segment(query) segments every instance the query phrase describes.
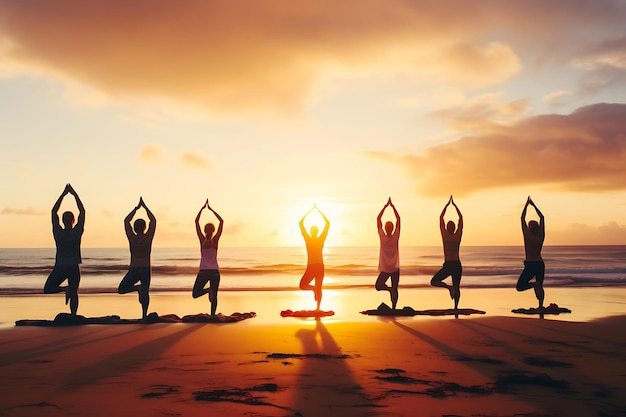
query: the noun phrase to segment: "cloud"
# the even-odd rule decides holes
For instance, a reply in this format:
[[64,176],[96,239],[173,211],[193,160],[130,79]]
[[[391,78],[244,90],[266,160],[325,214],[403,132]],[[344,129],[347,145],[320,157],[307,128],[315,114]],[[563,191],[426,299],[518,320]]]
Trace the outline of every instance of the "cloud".
[[567,244],[590,245],[623,245],[626,240],[626,225],[621,225],[614,221],[611,221],[597,226],[593,226],[582,223],[574,223],[563,228],[550,231],[550,237],[556,241],[567,242]]
[[165,151],[160,145],[156,144],[147,144],[142,147],[139,152],[139,160],[143,163],[158,163],[163,161],[165,157]]
[[563,90],[559,91],[556,91],[548,94],[543,97],[543,101],[548,104],[551,108],[555,109],[563,107],[567,104],[568,100],[572,98],[572,94],[570,91]]
[[31,207],[18,208],[6,207],[0,212],[4,215],[16,215],[37,216],[41,216],[46,215],[47,212],[37,210]]
[[588,70],[593,70],[602,67],[611,67],[626,70],[626,36],[615,38],[607,39],[589,46],[585,51],[580,54],[574,59],[573,64],[578,67]]
[[527,99],[516,100],[503,103],[499,101],[501,94],[484,94],[462,103],[432,111],[430,115],[440,119],[454,128],[463,131],[471,130],[474,131],[489,131],[500,125],[509,125],[522,119],[530,110]]
[[184,167],[193,169],[210,170],[212,167],[210,163],[208,162],[206,158],[196,153],[190,152],[185,152],[180,154],[180,162]]
[[224,230],[224,234],[229,235],[239,235],[245,227],[244,223],[238,220],[235,220],[234,223],[230,222],[225,225]]
[[589,95],[616,88],[622,88],[626,80],[626,36],[615,38],[610,38],[594,43],[590,45],[572,59],[572,65],[585,71],[585,73],[580,84],[579,93]]
[[114,217],[114,213],[113,212],[109,210],[104,209],[100,211],[102,213],[104,217],[108,218],[112,218]]
[[205,0],[188,0],[183,5],[167,0],[137,0],[130,2],[102,0],[89,1],[89,8],[80,0],[56,0],[51,8],[48,0],[0,0],[0,75],[13,76],[27,72],[82,84],[98,91],[89,94],[99,102],[106,96],[121,100],[140,98],[169,100],[204,107],[216,112],[268,109],[292,110],[301,106],[317,81],[330,69],[349,72],[368,71],[408,74],[445,84],[455,82],[471,87],[498,84],[515,75],[521,68],[517,48],[548,56],[554,53],[553,45],[574,38],[584,45],[587,38],[574,36],[591,28],[597,32],[624,24],[624,6],[610,0],[581,0],[574,3],[544,0],[460,2],[453,0],[390,1],[384,0],[303,1],[281,0],[228,2]]
[[601,192],[625,189],[626,182],[626,104],[607,104],[603,103],[583,107],[568,115],[550,114],[528,118],[510,126],[501,126],[497,132],[466,136],[456,141],[429,148],[421,155],[397,155],[379,152],[369,152],[370,156],[403,165],[414,179],[420,192],[430,196],[465,195],[485,190],[505,187],[530,186],[559,191],[578,192]]

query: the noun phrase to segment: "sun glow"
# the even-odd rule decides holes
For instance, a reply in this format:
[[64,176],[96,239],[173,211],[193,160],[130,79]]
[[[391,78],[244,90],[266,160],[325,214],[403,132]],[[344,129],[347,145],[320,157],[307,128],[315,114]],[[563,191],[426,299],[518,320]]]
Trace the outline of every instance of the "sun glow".
[[[345,243],[339,226],[347,223],[347,210],[345,204],[330,198],[323,199],[321,198],[316,200],[311,199],[307,201],[301,200],[291,205],[285,212],[285,216],[283,219],[283,227],[287,232],[286,244],[289,246],[303,246],[304,242],[300,233],[299,223],[302,218],[315,204],[320,211],[327,217],[330,223],[329,231],[325,246],[339,246]],[[312,226],[316,226],[321,233],[325,224],[323,218],[318,210],[313,210],[306,216],[304,224],[305,228],[309,233]]]

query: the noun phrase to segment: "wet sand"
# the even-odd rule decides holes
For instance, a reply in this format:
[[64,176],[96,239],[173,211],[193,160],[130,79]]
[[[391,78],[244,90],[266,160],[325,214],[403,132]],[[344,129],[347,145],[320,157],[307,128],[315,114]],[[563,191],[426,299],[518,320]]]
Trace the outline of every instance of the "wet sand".
[[0,416],[193,416],[197,415],[246,416],[558,416],[587,415],[626,416],[626,315],[582,322],[522,317],[473,316],[459,319],[402,318],[367,317],[365,321],[323,320],[286,318],[272,325],[251,319],[231,324],[92,325],[56,328],[18,327],[0,330]]
[[[199,323],[102,325],[62,327],[13,327],[17,319],[51,319],[66,308],[58,295],[1,297],[0,362],[0,416],[193,416],[197,415],[248,416],[487,416],[491,417],[597,415],[626,417],[626,322],[624,288],[548,288],[546,300],[572,309],[572,314],[544,317],[514,315],[511,308],[533,306],[533,295],[505,289],[468,289],[463,292],[460,307],[485,309],[487,315],[394,318],[361,315],[358,311],[374,308],[389,295],[371,290],[325,291],[322,308],[335,310],[335,316],[320,319],[280,318],[281,309],[311,309],[312,297],[308,292],[221,292],[219,310],[224,313],[256,311],[257,317],[230,324]],[[136,318],[141,311],[135,295],[92,294],[82,296],[79,312],[87,316],[118,314],[125,318]],[[201,312],[209,306],[207,300],[194,300],[184,293],[155,293],[149,310],[182,315]],[[446,292],[438,289],[416,289],[401,292],[399,305],[422,309],[451,307]]]

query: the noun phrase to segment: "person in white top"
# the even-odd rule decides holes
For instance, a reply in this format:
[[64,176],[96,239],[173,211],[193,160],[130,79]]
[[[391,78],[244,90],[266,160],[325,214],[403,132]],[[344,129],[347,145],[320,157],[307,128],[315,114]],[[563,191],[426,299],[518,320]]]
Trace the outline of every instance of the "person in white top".
[[[195,220],[196,230],[200,245],[201,253],[200,267],[193,287],[192,294],[193,298],[199,298],[207,293],[211,306],[211,315],[214,316],[216,312],[218,302],[217,297],[220,280],[220,276],[217,258],[218,245],[223,229],[224,222],[222,218],[215,210],[211,208],[207,199],[199,211]],[[200,217],[205,207],[215,215],[219,222],[217,232],[213,223],[207,223],[204,227],[204,234],[200,226]],[[205,288],[206,283],[210,285]]]
[[[156,219],[141,197],[138,204],[124,219],[125,230],[129,243],[131,258],[129,270],[120,283],[118,289],[118,294],[124,294],[137,291],[139,300],[142,307],[142,318],[146,317],[150,299],[149,296],[149,289],[151,278],[151,250],[156,228]],[[150,223],[146,231],[146,223],[144,219],[136,219],[131,227],[131,220],[142,206],[145,210]]]
[[[384,290],[389,291],[393,309],[396,309],[398,299],[399,269],[399,249],[400,223],[400,217],[395,207],[390,198],[381,210],[377,218],[377,228],[380,241],[379,263],[378,268],[379,274],[375,284],[376,291]],[[395,225],[390,221],[386,222],[383,231],[382,218],[384,212],[387,207],[392,207],[396,221]],[[387,279],[391,279],[391,286],[387,285]]]
[[[450,199],[444,207],[440,215],[440,229],[444,251],[444,263],[442,267],[431,279],[431,285],[441,287],[448,289],[450,296],[454,301],[454,308],[457,309],[460,298],[460,284],[462,272],[462,266],[459,255],[460,246],[463,230],[463,216],[450,195]],[[458,226],[452,221],[445,223],[444,217],[447,209],[450,204],[455,208],[458,216]],[[442,281],[448,277],[448,276],[452,276],[452,286]]]

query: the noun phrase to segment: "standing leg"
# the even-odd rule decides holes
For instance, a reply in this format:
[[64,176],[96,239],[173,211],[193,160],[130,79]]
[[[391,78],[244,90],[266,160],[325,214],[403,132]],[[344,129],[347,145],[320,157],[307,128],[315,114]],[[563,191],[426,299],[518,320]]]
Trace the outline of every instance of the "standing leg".
[[142,318],[146,317],[148,313],[149,303],[150,302],[149,289],[151,278],[150,273],[151,275],[150,269],[146,267],[146,270],[142,275],[140,283],[140,286],[138,290],[139,294],[139,300],[142,307]]
[[391,296],[392,308],[394,311],[397,307],[398,296],[399,274],[399,270],[391,274],[391,286],[389,290]]
[[210,279],[210,286],[208,290],[208,294],[211,307],[211,315],[213,316],[216,314],[218,302],[218,298],[217,298],[220,280],[220,275],[218,271],[214,272]]
[[317,305],[317,310],[320,310],[320,307],[322,299],[322,287],[324,276],[325,271],[324,269],[324,265],[320,265],[316,268],[315,285],[315,289]]
[[536,276],[536,281],[534,287],[534,291],[537,299],[539,303],[539,308],[543,308],[543,305],[545,296],[545,292],[543,286],[544,277],[545,273],[545,265],[542,261],[537,267]]
[[462,266],[459,261],[457,268],[456,266],[452,274],[452,278],[454,297],[454,309],[457,310],[460,298],[460,284],[462,273]]
[[76,315],[79,303],[78,295],[78,291],[80,280],[80,267],[77,263],[74,270],[69,274],[68,279],[68,287],[66,291],[66,305],[69,299],[70,310],[72,315]]

